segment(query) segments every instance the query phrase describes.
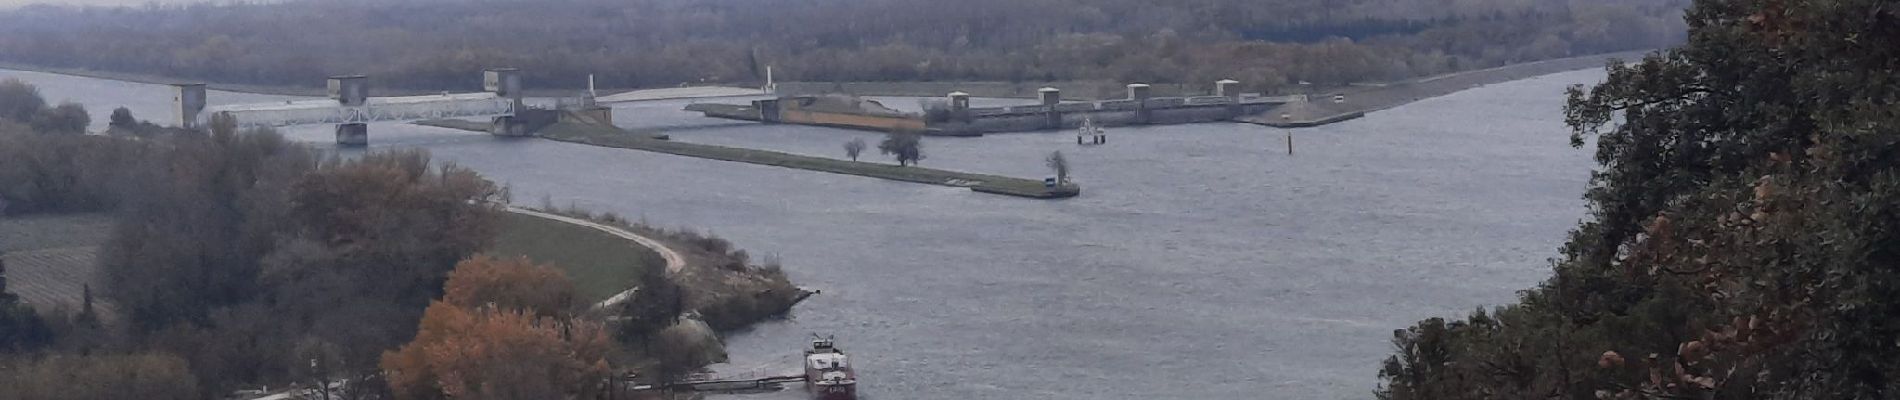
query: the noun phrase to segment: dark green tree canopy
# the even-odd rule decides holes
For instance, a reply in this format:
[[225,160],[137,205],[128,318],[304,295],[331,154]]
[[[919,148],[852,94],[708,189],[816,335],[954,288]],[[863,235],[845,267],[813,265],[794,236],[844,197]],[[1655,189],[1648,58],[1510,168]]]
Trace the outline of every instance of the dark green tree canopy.
[[1598,166],[1586,195],[1593,217],[1574,230],[1552,278],[1523,294],[1521,303],[1458,321],[1429,320],[1396,335],[1398,353],[1386,363],[1380,397],[1392,399],[1479,398],[1895,398],[1900,392],[1900,302],[1900,150],[1900,7],[1889,0],[1700,0],[1687,13],[1689,43],[1626,65],[1611,65],[1606,83],[1572,90],[1565,115],[1579,147],[1594,139]]
[[923,152],[922,138],[920,134],[904,132],[892,132],[878,146],[883,154],[890,155],[903,166],[915,164],[926,157]]

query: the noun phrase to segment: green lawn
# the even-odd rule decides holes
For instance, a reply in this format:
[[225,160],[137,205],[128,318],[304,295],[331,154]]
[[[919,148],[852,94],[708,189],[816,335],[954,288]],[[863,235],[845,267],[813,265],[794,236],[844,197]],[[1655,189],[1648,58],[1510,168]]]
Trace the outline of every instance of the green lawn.
[[633,286],[636,278],[644,268],[662,268],[665,262],[658,254],[634,242],[586,227],[572,225],[527,215],[504,212],[502,228],[496,244],[489,254],[504,257],[526,256],[538,264],[552,265],[565,271],[569,278],[574,281],[580,295],[588,302],[597,302]]

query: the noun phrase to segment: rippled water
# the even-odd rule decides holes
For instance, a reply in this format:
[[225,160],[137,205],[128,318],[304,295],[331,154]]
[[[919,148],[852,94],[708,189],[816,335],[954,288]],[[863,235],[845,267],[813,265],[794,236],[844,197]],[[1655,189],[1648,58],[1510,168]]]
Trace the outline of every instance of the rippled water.
[[[784,261],[795,282],[824,291],[784,319],[728,337],[734,361],[721,371],[795,371],[798,351],[809,333],[834,333],[856,360],[866,398],[891,399],[1043,398],[1058,399],[1370,399],[1380,361],[1390,353],[1391,332],[1425,317],[1461,315],[1478,306],[1504,303],[1548,274],[1547,260],[1584,211],[1580,198],[1591,164],[1586,151],[1569,148],[1560,115],[1561,91],[1566,85],[1599,81],[1603,73],[1585,70],[1490,86],[1376,113],[1358,121],[1295,131],[1296,155],[1285,152],[1286,131],[1249,125],[1211,124],[1112,129],[1109,145],[1078,148],[1068,132],[926,139],[926,166],[1025,176],[1048,176],[1042,158],[1057,149],[1068,155],[1085,195],[1064,201],[1026,200],[948,188],[526,139],[510,140],[442,129],[390,124],[371,126],[373,147],[421,147],[513,186],[518,202],[532,204],[542,198],[641,217],[659,225],[709,228],[756,255],[775,254]],[[668,127],[675,140],[757,147],[842,158],[841,143],[858,136],[875,144],[875,134],[807,127],[736,124],[677,111],[684,101],[617,105],[616,119],[627,127]],[[170,92],[161,86],[4,71],[38,84],[49,97],[86,103],[101,125],[111,106],[126,105],[146,119],[162,115]],[[292,137],[328,147],[329,126],[288,129]],[[281,97],[212,93],[213,103],[277,99]],[[802,399],[796,387],[784,392],[735,397]],[[886,104],[914,109],[914,100],[894,99]]]

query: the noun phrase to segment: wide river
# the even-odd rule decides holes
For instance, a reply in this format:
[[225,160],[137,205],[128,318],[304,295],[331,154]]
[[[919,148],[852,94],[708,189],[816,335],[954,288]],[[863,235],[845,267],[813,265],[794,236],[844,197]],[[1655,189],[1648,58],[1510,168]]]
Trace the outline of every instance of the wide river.
[[[641,218],[657,225],[709,229],[753,253],[781,258],[796,283],[823,291],[783,319],[728,336],[733,363],[717,367],[727,373],[795,371],[798,351],[812,333],[834,334],[853,356],[867,399],[1368,399],[1380,364],[1390,353],[1392,332],[1427,317],[1464,315],[1476,307],[1503,304],[1544,277],[1566,232],[1586,213],[1580,197],[1592,166],[1588,151],[1570,148],[1561,121],[1562,88],[1603,79],[1599,71],[1579,71],[1484,87],[1376,113],[1355,121],[1294,131],[1295,155],[1286,154],[1287,130],[1226,123],[1112,129],[1105,146],[1077,147],[1068,132],[926,139],[926,166],[1033,177],[1050,175],[1042,159],[1056,149],[1067,155],[1085,194],[1062,201],[1025,200],[958,189],[529,139],[506,140],[473,133],[400,124],[372,125],[372,149],[419,147],[513,187],[516,201],[535,206],[542,198]],[[682,100],[617,105],[615,118],[624,126],[667,126],[676,140],[749,146],[842,158],[841,144],[856,136],[876,144],[877,135],[821,128],[737,124],[681,113]],[[87,105],[99,130],[111,108],[121,106],[161,124],[170,100],[169,87],[0,69],[0,78],[18,77],[36,85],[52,101],[68,100]],[[329,126],[286,129],[296,139],[332,148]],[[285,97],[212,92],[212,103],[275,101]],[[797,386],[785,391],[740,398],[802,399]],[[915,100],[891,99],[890,106],[915,109]]]

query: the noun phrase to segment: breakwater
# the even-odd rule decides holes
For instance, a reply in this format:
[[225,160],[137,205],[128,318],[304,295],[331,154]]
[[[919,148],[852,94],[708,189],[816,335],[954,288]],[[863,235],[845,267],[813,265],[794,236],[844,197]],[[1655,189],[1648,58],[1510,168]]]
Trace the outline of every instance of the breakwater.
[[[607,125],[574,121],[563,121],[541,129],[537,135],[545,139],[598,146],[639,150],[692,157],[869,177],[907,182],[966,188],[978,192],[1036,199],[1056,199],[1074,197],[1081,193],[1081,186],[1071,183],[1050,186],[1042,180],[944,170],[912,166],[904,166],[816,157],[773,151],[672,141],[660,136],[631,132]],[[479,131],[462,123],[434,120],[415,123],[420,125]]]

